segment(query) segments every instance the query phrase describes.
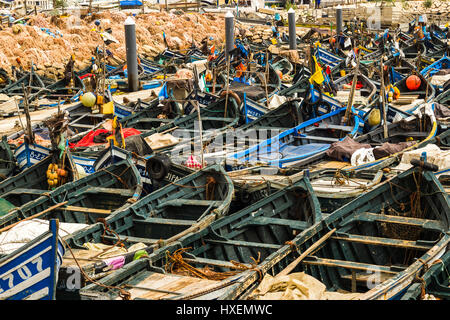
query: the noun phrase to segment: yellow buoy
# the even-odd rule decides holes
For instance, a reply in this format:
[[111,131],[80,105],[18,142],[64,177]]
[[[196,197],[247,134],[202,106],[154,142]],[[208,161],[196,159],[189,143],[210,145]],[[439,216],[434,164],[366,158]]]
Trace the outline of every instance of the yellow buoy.
[[96,95],[90,92],[88,92],[84,94],[83,95],[81,98],[81,102],[83,106],[88,107],[93,107],[95,104],[97,100]]
[[380,124],[381,120],[381,114],[379,109],[373,109],[370,113],[368,119],[368,123],[370,126],[374,126]]

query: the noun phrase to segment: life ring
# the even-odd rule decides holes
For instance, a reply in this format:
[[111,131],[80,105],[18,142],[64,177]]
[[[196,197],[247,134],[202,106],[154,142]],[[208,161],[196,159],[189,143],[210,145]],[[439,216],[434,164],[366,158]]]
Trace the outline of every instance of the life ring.
[[220,96],[221,98],[226,96],[227,93],[233,97],[238,105],[239,107],[241,104],[241,100],[238,95],[234,92],[230,90],[225,90],[220,93]]
[[170,169],[171,164],[171,160],[168,156],[160,154],[156,154],[156,155],[148,159],[146,163],[146,170],[150,178],[157,180],[162,180],[168,173]]

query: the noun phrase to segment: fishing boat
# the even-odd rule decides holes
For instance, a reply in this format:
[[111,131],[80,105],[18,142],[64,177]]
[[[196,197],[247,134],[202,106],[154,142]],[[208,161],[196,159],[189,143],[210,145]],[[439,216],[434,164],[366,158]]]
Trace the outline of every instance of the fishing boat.
[[[188,234],[196,233],[207,227],[214,221],[227,214],[233,197],[234,188],[231,180],[220,165],[214,165],[185,176],[146,196],[125,210],[117,211],[102,222],[74,233],[65,239],[72,249],[75,256],[83,259],[82,264],[88,273],[93,276],[97,273],[103,273],[112,267],[110,262],[119,260],[123,261],[120,267],[133,261],[137,250],[135,244],[141,244],[139,250],[145,250],[145,255],[150,254],[159,248],[172,243]],[[109,259],[102,259],[102,256],[98,257],[98,252],[87,250],[83,243],[91,243],[118,244],[117,239],[120,239],[121,246],[131,250],[125,254],[121,253]],[[60,273],[62,282],[68,277],[64,274],[65,268],[76,267],[74,259],[69,256],[65,260]]]
[[249,168],[240,170],[232,171],[228,173],[233,182],[238,193],[239,200],[248,205],[260,199],[269,195],[275,191],[284,188],[293,184],[305,175],[309,178],[312,187],[319,201],[322,213],[328,214],[341,207],[362,194],[366,193],[374,188],[385,179],[385,175],[381,170],[375,171],[369,170],[365,170],[353,172],[344,172],[338,169],[325,169],[312,172],[291,167],[284,169],[274,167],[262,166]]
[[[322,218],[319,204],[306,177],[293,185],[277,192],[232,215],[224,217],[214,222],[207,228],[187,235],[172,244],[161,248],[145,258],[134,261],[98,281],[100,285],[90,284],[80,290],[81,299],[96,299],[101,296],[108,300],[118,298],[117,291],[112,286],[121,285],[130,295],[130,299],[221,299],[223,290],[241,283],[239,279],[250,273],[255,272],[282,247],[298,233],[319,222]],[[207,270],[209,275],[202,279],[179,268],[177,261],[189,266],[189,269],[198,275]],[[173,285],[171,290],[166,286],[172,281]],[[160,279],[159,285],[154,281]],[[101,285],[108,285],[107,289]]]
[[[449,199],[432,172],[415,167],[405,172],[387,180],[368,193],[357,198],[298,235],[292,242],[294,246],[286,246],[275,253],[265,265],[260,265],[259,272],[266,273],[281,281],[291,274],[300,276],[305,274],[321,282],[321,286],[325,286],[325,293],[317,293],[316,300],[331,294],[341,293],[338,299],[355,299],[362,300],[385,299],[397,299],[401,297],[421,272],[433,264],[445,252],[450,239],[447,233],[449,225]],[[245,279],[240,279],[240,284],[229,288],[226,297],[232,297],[260,299],[268,292],[258,290],[260,276],[255,270]],[[312,293],[301,295],[305,299],[311,299]]]
[[[436,136],[437,130],[437,122],[432,111],[427,113],[420,117],[414,115],[396,122],[387,125],[388,136],[385,138],[383,126],[379,126],[367,133],[356,137],[354,141],[361,144],[358,148],[370,148],[362,144],[367,144],[374,148],[384,148],[378,150],[374,159],[369,159],[357,161],[357,155],[354,156],[354,161],[350,160],[355,152],[348,153],[344,158],[329,157],[326,150],[321,152],[306,160],[297,162],[295,168],[308,169],[312,171],[324,169],[339,169],[345,172],[356,171],[368,169],[373,170],[378,170],[390,166],[399,161],[399,156],[404,152],[422,147],[429,143],[432,138]],[[384,153],[385,148],[392,151]],[[395,145],[399,146],[391,149]],[[418,112],[423,110],[419,109]]]
[[294,100],[289,100],[278,107],[261,116],[257,119],[241,126],[233,130],[227,130],[217,134],[202,138],[195,136],[193,139],[181,142],[169,150],[171,158],[174,163],[182,163],[186,159],[187,155],[193,155],[199,159],[203,158],[206,164],[222,163],[228,155],[237,151],[246,149],[282,132],[298,125],[303,121],[300,112],[301,98]]
[[448,75],[450,72],[450,58],[446,56],[424,68],[420,72],[421,75],[428,79],[432,85],[436,88],[437,93],[443,93],[444,85],[450,78]]
[[[228,97],[224,96],[222,98],[205,108],[199,108],[200,113],[195,109],[188,115],[177,118],[173,121],[169,122],[164,125],[148,130],[149,131],[143,130],[142,136],[145,138],[157,133],[163,133],[171,131],[174,136],[185,141],[189,141],[200,135],[200,130],[203,137],[211,136],[219,133],[229,128],[235,127],[239,122],[240,116],[238,103],[233,95],[229,95]],[[134,123],[128,123],[128,125],[134,127]]]
[[[245,123],[248,123],[263,116],[263,115],[276,108],[268,109],[268,101],[259,102],[246,97],[248,96],[244,93],[240,107],[240,110],[243,115]],[[278,96],[295,99],[304,99],[309,91],[309,81],[306,79],[300,79],[288,88],[280,90]],[[271,101],[269,98],[269,102]]]
[[[14,150],[14,155],[17,160],[19,170],[24,170],[40,162],[46,158],[50,155],[50,149],[39,145],[35,143],[31,144],[24,142],[18,148]],[[72,155],[73,162],[78,165],[84,170],[83,174],[90,174],[94,172],[94,168],[93,165],[95,161],[95,158],[82,157],[78,156]]]
[[237,152],[231,155],[227,159],[227,170],[229,171],[250,166],[265,164],[271,166],[285,167],[303,159],[306,159],[328,149],[332,143],[343,139],[344,135],[356,136],[359,128],[360,120],[358,116],[352,116],[352,119],[347,126],[341,125],[341,119],[346,111],[345,107],[340,109],[306,121],[291,129],[285,131],[274,137],[268,139],[243,151]]
[[[64,161],[60,160],[56,153],[52,153],[40,161],[15,175],[7,179],[0,182],[0,193],[1,201],[5,203],[11,203],[15,206],[19,206],[37,198],[42,195],[47,193],[58,186],[77,180],[80,177],[71,154],[68,151],[64,156]],[[58,169],[66,171],[63,176],[59,176],[57,184],[53,184],[53,180],[49,178],[48,170],[57,173]],[[5,210],[1,210],[0,215],[6,214]],[[52,168],[56,164],[59,168],[54,170]],[[13,208],[8,205],[7,209]]]
[[141,177],[144,193],[150,193],[167,184],[178,180],[187,175],[192,173],[193,169],[173,163],[169,157],[162,154],[151,154],[143,156],[140,156],[135,153],[131,152],[110,144],[109,147],[100,153],[94,164],[94,170],[98,171],[120,161],[127,159],[127,157],[131,157]]
[[63,257],[65,253],[65,247],[59,236],[59,224],[57,219],[50,219],[49,224],[49,230],[12,252],[0,258],[0,273],[2,277],[0,284],[1,289],[0,300],[55,300],[56,288],[59,270],[63,261]]
[[8,200],[16,206],[7,213],[0,217],[0,228],[8,228],[15,223],[24,219],[30,219],[34,218],[47,219],[54,217],[58,218],[60,222],[81,223],[89,224],[96,222],[98,218],[103,218],[118,209],[123,208],[135,202],[140,198],[142,190],[142,183],[140,175],[131,159],[124,160],[73,182],[64,184],[49,192],[43,192],[43,190],[27,189],[20,193],[16,193],[14,197],[9,197]]
[[[376,94],[377,93],[377,89],[374,83],[368,77],[364,75],[359,73],[357,76],[357,83],[355,87],[354,96],[354,100],[353,100],[355,108],[361,105],[367,105]],[[346,103],[349,99],[352,83],[355,75],[350,73],[338,79],[333,82],[337,91],[336,95],[334,98],[342,103]]]
[[413,90],[409,89],[406,84],[408,77],[405,78],[397,82],[392,86],[396,87],[399,90],[400,94],[399,98],[391,103],[394,107],[399,109],[408,113],[412,113],[420,104],[428,102],[432,100],[435,96],[436,91],[433,85],[431,85],[430,80],[425,79],[420,73],[416,75],[420,80],[420,85],[417,89]]

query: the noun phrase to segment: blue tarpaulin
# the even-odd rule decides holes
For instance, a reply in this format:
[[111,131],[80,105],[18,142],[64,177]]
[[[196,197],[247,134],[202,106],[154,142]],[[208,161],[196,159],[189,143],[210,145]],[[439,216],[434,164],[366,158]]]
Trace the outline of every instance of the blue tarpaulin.
[[135,1],[131,0],[127,0],[125,1],[120,1],[120,6],[142,6],[142,2],[141,1],[133,0]]

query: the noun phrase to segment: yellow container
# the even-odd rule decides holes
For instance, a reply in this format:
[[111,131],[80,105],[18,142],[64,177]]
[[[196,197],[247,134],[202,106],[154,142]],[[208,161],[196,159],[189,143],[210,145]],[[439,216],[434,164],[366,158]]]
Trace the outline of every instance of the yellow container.
[[110,101],[110,102],[103,104],[100,108],[100,112],[103,114],[112,114],[114,111],[114,105],[113,101]]
[[103,103],[103,96],[99,95],[97,97],[97,102],[95,102],[99,105],[102,105]]
[[346,73],[345,70],[340,70],[340,75],[341,77],[345,76]]

